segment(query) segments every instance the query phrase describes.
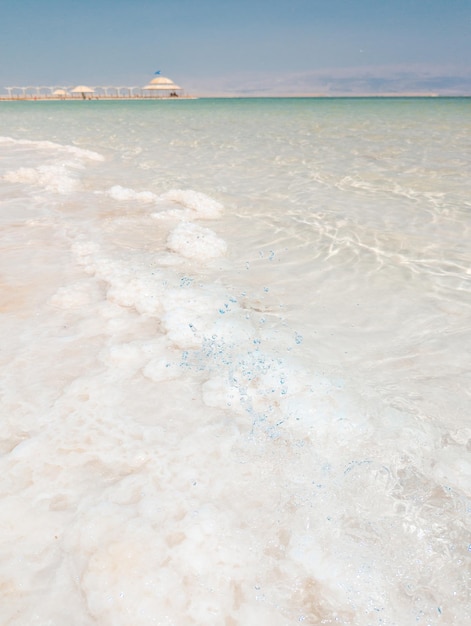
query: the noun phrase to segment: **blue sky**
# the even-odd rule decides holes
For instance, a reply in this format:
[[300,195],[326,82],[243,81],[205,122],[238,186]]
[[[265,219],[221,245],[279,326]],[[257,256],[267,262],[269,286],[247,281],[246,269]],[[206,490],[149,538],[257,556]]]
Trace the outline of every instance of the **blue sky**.
[[142,85],[159,69],[194,94],[255,94],[409,92],[471,93],[471,0],[0,0],[0,86],[40,84]]

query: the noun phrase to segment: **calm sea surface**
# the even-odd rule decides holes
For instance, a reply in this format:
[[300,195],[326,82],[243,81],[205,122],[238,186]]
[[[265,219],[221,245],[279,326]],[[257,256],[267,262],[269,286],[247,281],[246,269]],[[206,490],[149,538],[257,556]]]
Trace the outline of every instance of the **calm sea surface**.
[[0,520],[0,624],[11,626],[289,626],[296,624],[366,626],[461,626],[471,622],[471,399],[471,99],[205,99],[155,102],[0,102],[0,329],[1,339]]

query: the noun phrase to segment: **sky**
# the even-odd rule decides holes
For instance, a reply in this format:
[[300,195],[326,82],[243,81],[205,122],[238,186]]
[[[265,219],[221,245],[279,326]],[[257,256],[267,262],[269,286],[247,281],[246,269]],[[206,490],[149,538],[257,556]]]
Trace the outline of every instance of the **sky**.
[[0,0],[0,92],[8,86],[44,85],[71,86],[78,84],[143,86],[159,70],[193,95],[297,95],[306,94],[347,95],[377,93],[436,93],[446,95],[471,95],[471,0]]

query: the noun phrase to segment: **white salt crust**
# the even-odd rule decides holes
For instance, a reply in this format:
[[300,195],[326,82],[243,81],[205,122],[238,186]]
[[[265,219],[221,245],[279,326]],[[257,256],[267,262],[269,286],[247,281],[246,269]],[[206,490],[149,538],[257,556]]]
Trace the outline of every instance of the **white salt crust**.
[[[464,563],[469,550],[466,517],[470,467],[465,455],[470,432],[460,404],[463,362],[458,362],[435,413],[416,390],[423,379],[437,380],[444,348],[456,334],[440,326],[434,297],[452,320],[465,321],[464,274],[459,274],[459,298],[439,290],[459,265],[415,259],[408,275],[407,219],[397,231],[391,221],[385,238],[377,226],[361,229],[364,212],[355,212],[360,195],[337,196],[342,189],[373,195],[372,188],[345,179],[343,160],[322,174],[323,155],[297,179],[307,145],[328,150],[330,138],[312,143],[300,126],[278,145],[272,162],[262,152],[253,167],[258,196],[242,226],[213,199],[191,190],[160,193],[180,181],[156,189],[157,169],[146,179],[121,171],[75,147],[27,140],[0,140],[9,157],[0,163],[2,189],[1,242],[2,426],[0,434],[0,623],[15,626],[150,626],[345,624],[351,625],[464,624],[470,622]],[[408,308],[403,306],[400,325],[394,304],[409,286],[410,320],[430,332],[417,343],[406,333]],[[282,170],[268,178],[259,169],[274,161],[289,172],[272,194],[266,214],[259,205]],[[317,194],[330,185],[324,208],[313,192],[304,206],[303,195],[313,180],[320,181]],[[247,180],[245,153],[237,171],[233,149],[228,176]],[[277,122],[263,148],[268,153],[282,130]],[[264,142],[258,133],[242,138],[256,152]],[[431,277],[439,277],[421,301],[417,295]],[[400,246],[393,254],[381,247],[396,236]],[[378,219],[384,195],[379,191],[372,214]],[[379,150],[376,138],[360,158]],[[209,230],[199,225],[199,219],[216,219]],[[369,371],[358,358],[357,351],[369,358]],[[212,172],[214,149],[203,168]],[[413,385],[405,380],[412,371],[418,377]],[[386,379],[374,378],[377,369],[387,373]],[[209,174],[200,188],[212,188]],[[359,162],[350,150],[347,164]],[[134,116],[127,127],[138,132]],[[409,193],[415,203],[425,196]],[[161,179],[173,176],[170,165]],[[376,159],[382,169],[389,159]],[[284,198],[276,213],[278,193]]]

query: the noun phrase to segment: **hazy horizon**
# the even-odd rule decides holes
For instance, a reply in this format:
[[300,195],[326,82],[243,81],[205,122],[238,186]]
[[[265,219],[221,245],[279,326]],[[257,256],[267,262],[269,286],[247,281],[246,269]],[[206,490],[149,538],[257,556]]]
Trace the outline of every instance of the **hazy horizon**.
[[201,96],[325,95],[408,94],[471,95],[471,64],[463,61],[471,57],[470,27],[471,7],[465,0],[444,1],[400,0],[390,3],[373,0],[331,0],[292,0],[289,4],[283,0],[219,0],[175,0],[171,3],[160,0],[84,0],[79,3],[68,0],[26,0],[20,4],[11,0],[3,0],[0,30],[4,61],[0,69],[0,84],[3,92],[7,86],[46,85],[145,85],[157,70],[181,85],[186,92]]

